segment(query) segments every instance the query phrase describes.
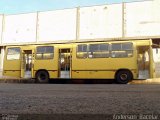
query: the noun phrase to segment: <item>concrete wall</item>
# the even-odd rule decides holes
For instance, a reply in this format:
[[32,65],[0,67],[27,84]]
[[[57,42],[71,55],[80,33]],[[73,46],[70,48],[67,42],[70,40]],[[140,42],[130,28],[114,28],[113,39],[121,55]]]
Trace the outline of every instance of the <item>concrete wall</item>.
[[80,39],[87,39],[104,38],[113,38],[122,37],[122,4],[115,4],[111,5],[104,5],[100,6],[86,7],[80,9],[80,34]]
[[71,40],[75,40],[76,38],[76,17],[77,9],[68,9],[64,10],[60,10],[44,12],[39,12],[38,17],[38,41],[44,42],[45,41],[50,41]]
[[[79,40],[103,38],[111,38],[144,37],[153,37],[157,36],[160,37],[160,30],[159,32],[160,24],[160,13],[159,15],[160,7],[160,0],[150,0],[152,1],[135,2],[125,3],[106,5],[86,7],[70,9],[59,10],[42,12],[22,14],[12,15],[5,15],[4,19],[4,23],[2,26],[2,20],[4,16],[0,15],[0,35],[2,39],[2,44],[34,43],[35,42],[51,42],[75,40]],[[1,30],[3,25],[3,31]]]
[[36,42],[36,30],[37,14],[35,13],[30,13],[28,14],[11,15],[9,15],[5,16],[4,29],[3,29],[4,31],[3,36],[2,43],[21,43]]
[[126,24],[125,22],[126,28],[126,37],[133,37],[150,36],[160,36],[160,31],[158,30],[160,27],[160,15],[158,11],[160,11],[160,5],[159,3],[158,5],[156,1],[146,1],[144,2],[140,2],[126,3],[126,10],[125,8],[126,14]]

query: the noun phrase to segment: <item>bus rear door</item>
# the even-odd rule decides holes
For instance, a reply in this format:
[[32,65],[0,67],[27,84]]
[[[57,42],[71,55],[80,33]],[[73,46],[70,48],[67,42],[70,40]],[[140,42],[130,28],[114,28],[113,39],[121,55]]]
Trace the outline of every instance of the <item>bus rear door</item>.
[[154,70],[153,59],[152,48],[149,46],[138,46],[137,51],[138,49],[138,67],[139,77],[137,78],[142,79],[153,78],[154,76]]

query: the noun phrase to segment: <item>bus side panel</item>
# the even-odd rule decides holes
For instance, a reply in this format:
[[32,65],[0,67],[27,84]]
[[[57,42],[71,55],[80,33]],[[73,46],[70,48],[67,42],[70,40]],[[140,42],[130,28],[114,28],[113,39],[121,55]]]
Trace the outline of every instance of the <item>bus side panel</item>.
[[[79,78],[85,79],[86,78],[91,79],[89,78],[94,79],[114,79],[115,77],[115,73],[117,72],[113,70],[112,72],[112,70],[108,71],[80,71],[76,70],[78,71],[72,71],[72,78],[78,79]],[[137,72],[136,74],[135,70],[131,70],[131,71],[133,75],[133,79],[137,79],[138,77],[137,76]]]
[[5,58],[4,63],[4,70],[3,75],[6,76],[20,77],[21,76],[20,65],[20,60],[6,60]]
[[134,60],[134,58],[126,59],[128,58],[120,59],[116,59],[105,58],[107,59],[91,60],[77,60],[73,60],[72,67],[73,70],[72,75],[73,78],[103,78],[114,79],[115,77],[115,73],[120,69],[127,69],[131,71],[135,80],[137,77],[137,73],[135,72],[137,68],[136,64]]
[[[114,79],[115,77],[116,71],[118,71],[120,69],[127,69],[131,71],[133,75],[133,78],[136,79],[138,73],[136,73],[137,69],[137,60],[136,55],[132,56],[134,57],[122,58],[88,58],[84,58],[86,59],[81,58],[77,58],[76,55],[76,45],[73,50],[72,63],[72,78],[93,78],[97,79],[99,78],[110,79]],[[135,52],[133,53],[135,54]]]
[[57,47],[53,47],[55,48],[54,54],[54,58],[52,59],[46,59],[42,60],[44,59],[37,60],[35,57],[34,64],[34,77],[33,75],[34,79],[36,76],[36,72],[39,70],[45,70],[49,73],[49,77],[52,78],[58,78],[58,51]]
[[89,78],[94,79],[99,78],[104,79],[108,78],[106,79],[113,79],[114,77],[115,72],[113,71],[72,71],[72,78],[84,78],[82,79]]

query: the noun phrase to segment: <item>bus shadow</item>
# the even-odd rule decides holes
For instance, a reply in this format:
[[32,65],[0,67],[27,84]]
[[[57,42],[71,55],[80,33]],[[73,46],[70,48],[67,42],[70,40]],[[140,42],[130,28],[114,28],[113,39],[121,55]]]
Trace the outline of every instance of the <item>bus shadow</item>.
[[54,84],[115,84],[115,81],[112,79],[51,79],[50,78],[49,83]]

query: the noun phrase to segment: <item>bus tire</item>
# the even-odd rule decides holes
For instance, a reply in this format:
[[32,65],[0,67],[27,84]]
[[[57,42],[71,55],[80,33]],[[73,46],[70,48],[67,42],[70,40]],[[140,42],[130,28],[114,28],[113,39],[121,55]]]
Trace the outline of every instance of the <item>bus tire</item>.
[[36,75],[36,82],[41,83],[48,83],[49,81],[49,75],[47,71],[41,70],[43,71],[38,71]]
[[121,70],[117,72],[116,75],[116,82],[120,84],[127,84],[131,79],[132,81],[132,73],[130,71],[126,70]]

